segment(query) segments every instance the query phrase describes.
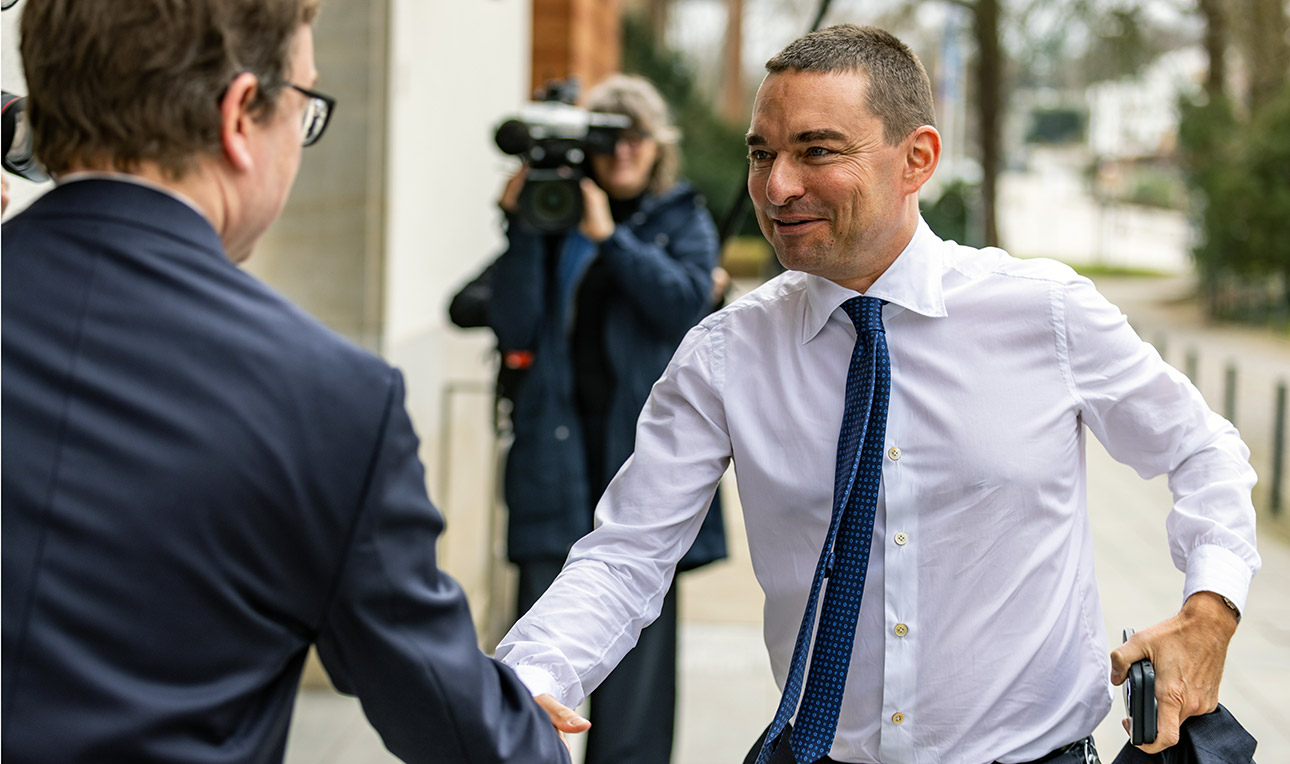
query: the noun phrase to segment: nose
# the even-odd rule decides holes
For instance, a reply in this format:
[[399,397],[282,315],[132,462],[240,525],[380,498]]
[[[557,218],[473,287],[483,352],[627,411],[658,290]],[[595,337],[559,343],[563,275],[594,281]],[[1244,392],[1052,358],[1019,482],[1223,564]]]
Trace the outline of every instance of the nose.
[[774,159],[766,178],[766,193],[767,199],[772,205],[783,206],[804,194],[804,190],[799,170],[790,158],[781,156]]

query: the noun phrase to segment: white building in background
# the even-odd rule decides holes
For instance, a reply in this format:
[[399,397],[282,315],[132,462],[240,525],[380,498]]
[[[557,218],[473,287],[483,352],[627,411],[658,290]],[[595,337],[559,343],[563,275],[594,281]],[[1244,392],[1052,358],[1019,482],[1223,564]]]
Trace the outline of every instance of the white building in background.
[[1200,88],[1207,70],[1207,56],[1200,46],[1191,46],[1164,54],[1134,77],[1100,83],[1092,86],[1085,92],[1088,111],[1088,145],[1094,155],[1110,159],[1170,155],[1175,148],[1179,121],[1178,101],[1181,94],[1194,92]]

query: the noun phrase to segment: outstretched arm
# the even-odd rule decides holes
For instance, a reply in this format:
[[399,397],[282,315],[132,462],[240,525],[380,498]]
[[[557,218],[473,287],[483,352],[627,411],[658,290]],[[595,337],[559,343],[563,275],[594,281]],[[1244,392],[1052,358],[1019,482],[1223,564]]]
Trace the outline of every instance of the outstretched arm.
[[406,762],[485,761],[495,764],[568,764],[569,754],[547,723],[546,715],[512,671],[481,653],[464,592],[437,564],[434,547],[443,527],[442,518],[427,498],[416,436],[404,408],[402,377],[392,369],[385,418],[371,462],[367,492],[352,531],[345,561],[317,635],[318,652],[336,688],[359,697],[365,714],[392,752]]

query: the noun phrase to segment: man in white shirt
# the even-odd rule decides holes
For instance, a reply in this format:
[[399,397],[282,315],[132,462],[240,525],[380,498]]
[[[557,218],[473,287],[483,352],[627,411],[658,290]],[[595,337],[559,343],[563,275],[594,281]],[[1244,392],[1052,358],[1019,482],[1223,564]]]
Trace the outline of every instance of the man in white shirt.
[[[693,329],[656,385],[639,421],[635,451],[597,507],[598,528],[575,546],[558,581],[502,642],[497,652],[567,729],[573,707],[608,673],[656,614],[677,562],[695,536],[714,487],[733,460],[756,574],[766,596],[764,634],[776,681],[783,687],[832,509],[834,464],[847,369],[857,331],[839,305],[858,294],[880,299],[891,370],[890,400],[868,572],[837,728],[826,762],[1096,762],[1096,753],[1083,743],[1112,706],[1107,677],[1119,685],[1132,662],[1150,656],[1156,669],[1160,732],[1148,753],[1175,744],[1181,719],[1215,709],[1226,649],[1258,564],[1250,490],[1256,479],[1236,430],[1208,408],[1195,388],[1135,334],[1119,311],[1069,268],[1047,260],[1017,260],[996,249],[977,250],[939,239],[919,217],[917,192],[933,173],[941,152],[927,76],[911,50],[882,30],[844,25],[804,36],[768,62],[749,130],[749,188],[761,228],[788,271]],[[1168,473],[1175,503],[1167,521],[1174,563],[1187,574],[1180,614],[1136,635],[1107,659],[1085,499],[1084,428],[1144,477]]]

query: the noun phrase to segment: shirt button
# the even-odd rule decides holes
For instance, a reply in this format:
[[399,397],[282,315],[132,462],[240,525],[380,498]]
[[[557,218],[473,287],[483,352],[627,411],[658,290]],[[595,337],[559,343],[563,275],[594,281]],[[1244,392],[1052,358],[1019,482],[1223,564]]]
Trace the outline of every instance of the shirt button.
[[901,449],[896,446],[892,446],[887,453],[889,458],[893,461],[898,461],[901,457]]
[[570,435],[570,431],[568,427],[563,425],[557,426],[554,431],[554,435],[556,439],[562,441],[567,439]]
[[899,532],[895,534],[894,539],[895,543],[899,546],[904,546],[908,540],[908,535],[904,532]]
[[902,725],[905,719],[905,715],[900,712],[895,712],[892,717],[892,722],[897,725]]
[[895,626],[893,630],[896,636],[903,637],[907,635],[909,629],[907,625],[902,623],[900,623]]

